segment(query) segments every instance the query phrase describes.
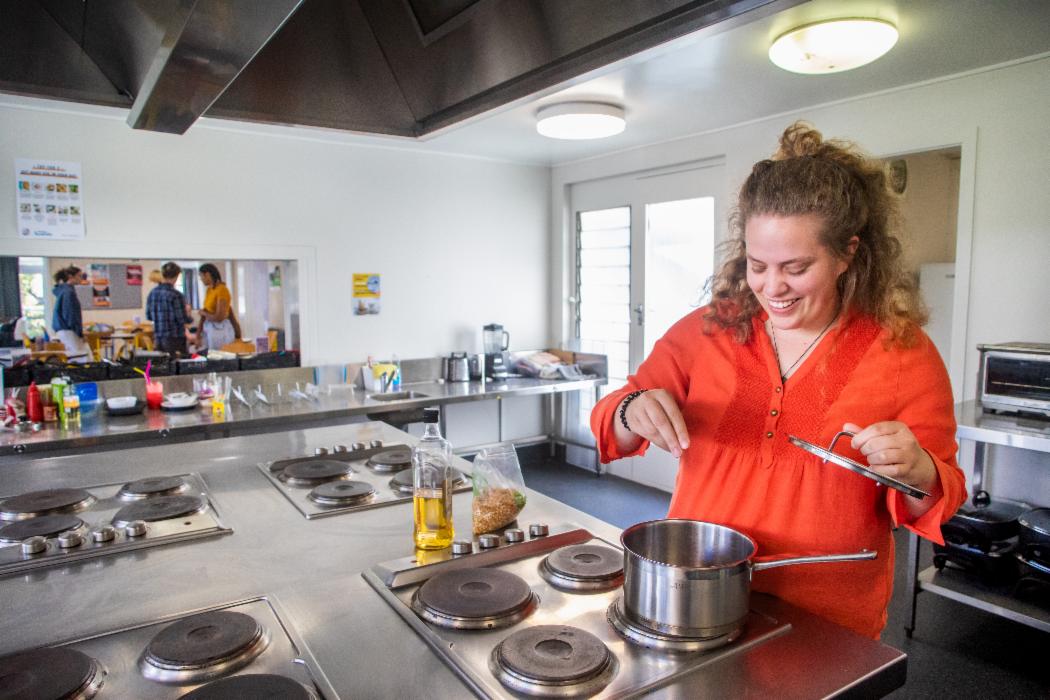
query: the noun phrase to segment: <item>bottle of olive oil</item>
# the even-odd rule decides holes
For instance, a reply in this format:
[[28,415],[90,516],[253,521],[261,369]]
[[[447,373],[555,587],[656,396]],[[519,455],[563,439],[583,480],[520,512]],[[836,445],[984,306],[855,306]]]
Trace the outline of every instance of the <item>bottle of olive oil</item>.
[[451,470],[451,446],[441,435],[438,423],[439,409],[424,409],[424,434],[412,451],[414,494],[414,543],[416,548],[427,550],[442,549],[450,546],[453,540]]

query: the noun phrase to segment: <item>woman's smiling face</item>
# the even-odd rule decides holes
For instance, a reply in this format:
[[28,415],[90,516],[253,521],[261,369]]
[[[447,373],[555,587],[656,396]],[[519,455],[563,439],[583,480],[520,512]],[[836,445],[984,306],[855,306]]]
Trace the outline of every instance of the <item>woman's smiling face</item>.
[[[848,268],[848,262],[837,257],[819,240],[823,222],[819,216],[812,214],[781,216],[764,214],[753,216],[747,221],[744,234],[747,256],[747,283],[778,330],[798,329],[816,332],[828,324],[838,311],[839,301],[836,284],[838,277]],[[856,248],[855,238],[850,251]]]

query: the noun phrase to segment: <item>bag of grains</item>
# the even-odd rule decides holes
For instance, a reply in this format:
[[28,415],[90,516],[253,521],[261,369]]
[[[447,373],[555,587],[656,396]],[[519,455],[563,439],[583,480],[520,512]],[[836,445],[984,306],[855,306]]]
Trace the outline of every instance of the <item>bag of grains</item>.
[[512,523],[525,506],[525,487],[515,448],[510,444],[502,444],[480,451],[473,462],[473,534],[478,535],[495,531]]

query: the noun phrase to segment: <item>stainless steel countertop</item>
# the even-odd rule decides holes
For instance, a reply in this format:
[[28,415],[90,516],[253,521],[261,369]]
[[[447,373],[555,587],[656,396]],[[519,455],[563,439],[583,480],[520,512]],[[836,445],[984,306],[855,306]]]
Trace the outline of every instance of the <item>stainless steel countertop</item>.
[[1010,414],[985,413],[975,400],[956,404],[957,435],[959,439],[965,439],[1050,453],[1050,420]]
[[[5,634],[0,636],[0,654],[65,641],[262,594],[276,597],[340,697],[471,697],[463,683],[366,583],[359,573],[379,562],[412,554],[410,503],[308,521],[268,482],[255,464],[261,461],[310,452],[316,447],[379,439],[388,444],[415,440],[385,424],[372,422],[189,443],[18,461],[4,468],[0,496],[37,489],[82,486],[193,471],[204,476],[223,522],[235,531],[232,535],[91,560],[79,566],[43,570],[0,579]],[[905,654],[832,624],[768,596],[755,595],[752,606],[793,625],[787,634],[714,664],[703,666],[683,681],[655,693],[653,697],[734,698],[755,697],[808,698],[855,694],[868,697],[888,692],[905,681]],[[574,523],[609,541],[618,542],[618,529],[532,490],[519,523]],[[454,521],[464,531],[469,527],[471,494],[454,496]],[[467,462],[455,465],[469,471]]]
[[317,401],[300,400],[273,405],[257,404],[250,409],[231,397],[225,417],[214,418],[207,406],[188,411],[145,410],[142,414],[122,417],[109,417],[101,401],[89,410],[83,410],[79,427],[66,430],[49,426],[36,433],[0,432],[0,459],[55,450],[87,450],[105,447],[112,449],[129,446],[138,441],[155,441],[167,439],[208,439],[233,435],[240,431],[268,428],[287,429],[295,424],[416,409],[428,406],[494,399],[503,397],[547,394],[582,390],[605,384],[606,378],[578,380],[545,380],[530,378],[519,378],[500,381],[442,382],[430,381],[402,385],[402,390],[417,392],[426,396],[392,401],[379,401],[368,398],[372,393],[348,384],[331,394],[322,394]]

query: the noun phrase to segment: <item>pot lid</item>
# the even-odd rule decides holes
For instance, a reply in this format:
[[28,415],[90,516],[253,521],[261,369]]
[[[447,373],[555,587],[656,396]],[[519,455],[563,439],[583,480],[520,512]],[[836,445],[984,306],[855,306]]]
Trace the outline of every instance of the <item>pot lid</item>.
[[887,476],[844,456],[825,448],[793,436],[789,436],[789,441],[794,445],[821,458],[825,462],[830,462],[873,480],[883,485],[919,499],[931,495],[922,490],[898,480]]
[[991,500],[985,491],[979,491],[974,496],[972,500],[973,505],[963,505],[954,516],[973,522],[991,524],[1016,522],[1020,516],[1032,507],[1025,504],[1002,500]]
[[1050,508],[1041,508],[1028,511],[1022,514],[1019,519],[1021,526],[1035,531],[1044,535],[1050,535]]

